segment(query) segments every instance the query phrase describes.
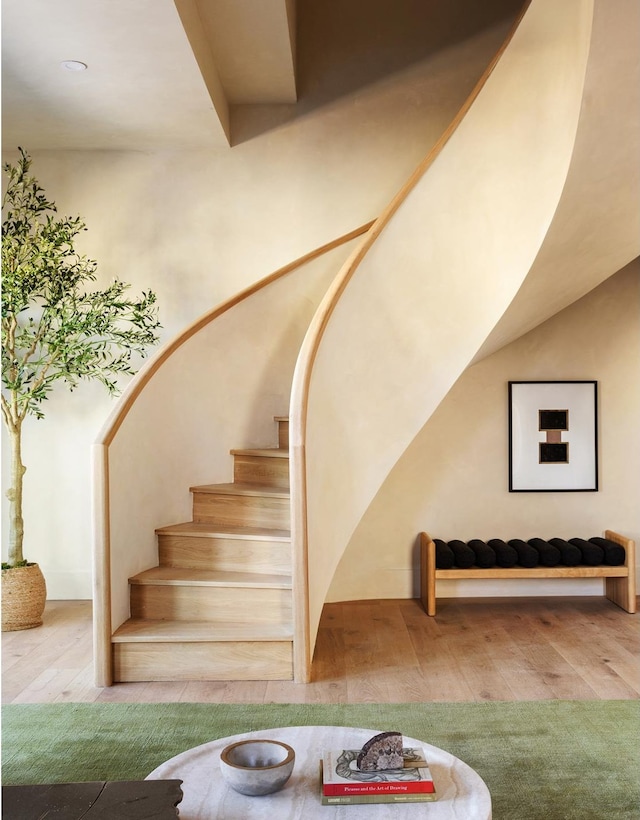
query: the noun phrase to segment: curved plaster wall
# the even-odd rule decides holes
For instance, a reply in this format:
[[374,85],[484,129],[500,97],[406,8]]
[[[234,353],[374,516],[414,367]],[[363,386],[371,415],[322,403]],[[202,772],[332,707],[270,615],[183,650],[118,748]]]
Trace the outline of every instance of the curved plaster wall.
[[[344,289],[338,302],[322,306],[307,337],[295,376],[290,415],[294,432],[292,481],[300,474],[306,483],[306,533],[309,591],[309,653],[313,650],[321,610],[336,567],[355,527],[391,468],[475,354],[516,293],[536,257],[557,206],[569,166],[578,120],[591,29],[592,2],[576,0],[559,4],[551,0],[534,0],[502,57],[469,112],[424,176],[417,175],[413,188],[381,218],[385,228],[359,264],[355,260],[343,270]],[[306,536],[297,528],[294,537],[297,550]],[[299,529],[301,516],[294,514],[294,525]]]
[[640,110],[638,92],[640,85],[640,5],[634,0],[596,0],[589,58],[582,106],[574,150],[566,184],[553,222],[530,272],[515,298],[477,355],[477,361],[515,339],[579,298],[640,255]]
[[[336,571],[327,597],[329,601],[419,597],[417,533],[424,530],[441,539],[560,537],[590,537],[610,528],[638,541],[640,537],[640,424],[640,312],[640,259],[636,260],[579,300],[527,334],[465,370],[390,473],[358,525]],[[599,397],[599,492],[508,493],[508,417],[507,382],[511,380],[550,380],[597,379]],[[445,581],[437,583],[440,597],[543,595],[602,595],[602,579],[549,579],[545,580]]]
[[[277,434],[273,416],[286,415],[293,371],[300,344],[310,320],[327,287],[356,240],[351,240],[268,284],[217,317],[175,350],[150,377],[118,428],[112,429],[122,410],[116,411],[96,446],[96,459],[107,448],[108,486],[98,490],[98,505],[102,492],[108,491],[109,509],[104,511],[106,521],[98,522],[98,565],[103,561],[111,583],[111,619],[114,630],[129,617],[128,577],[158,563],[155,527],[191,520],[191,485],[232,481],[232,447],[276,446]],[[126,404],[140,379],[146,378],[147,367],[140,372],[119,404]],[[101,534],[106,526],[108,544],[101,543]],[[96,572],[96,584],[101,585],[102,572]]]

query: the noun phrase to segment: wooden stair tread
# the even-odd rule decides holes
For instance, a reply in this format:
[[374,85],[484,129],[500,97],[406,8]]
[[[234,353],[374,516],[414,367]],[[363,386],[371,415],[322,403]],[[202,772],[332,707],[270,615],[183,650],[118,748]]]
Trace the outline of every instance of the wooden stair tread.
[[194,520],[156,528],[160,564],[130,577],[131,616],[112,634],[114,678],[121,681],[154,680],[291,680],[293,676],[293,639],[292,594],[288,427],[280,424],[276,447],[232,448],[234,482],[192,486]]
[[222,495],[258,496],[268,496],[276,498],[289,498],[290,494],[289,489],[267,485],[234,482],[236,483],[230,483],[203,485],[190,487],[190,492],[207,493]]
[[229,451],[233,455],[238,455],[257,456],[269,458],[289,458],[289,450],[286,448],[250,448],[246,449],[233,449]]
[[290,540],[291,536],[290,529],[271,529],[263,527],[237,526],[226,525],[217,527],[215,523],[197,522],[191,521],[162,527],[155,529],[156,534],[177,535],[188,537],[207,537],[216,538],[221,537],[240,540],[271,540],[275,541]]
[[188,568],[158,566],[142,572],[130,578],[129,583],[136,584],[227,587],[291,589],[292,585],[291,575],[268,574],[194,569]]
[[203,621],[180,621],[137,619],[130,619],[121,625],[112,636],[113,643],[140,642],[225,642],[248,641],[293,641],[292,624],[268,624],[245,622],[219,624]]

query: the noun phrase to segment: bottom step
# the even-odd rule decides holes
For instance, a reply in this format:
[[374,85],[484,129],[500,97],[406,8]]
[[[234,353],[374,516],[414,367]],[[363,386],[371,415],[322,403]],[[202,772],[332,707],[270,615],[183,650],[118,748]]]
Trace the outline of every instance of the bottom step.
[[255,642],[229,643],[209,643],[168,644],[152,643],[114,644],[114,682],[156,681],[214,681],[237,680],[293,680],[292,644],[288,642],[276,643]]
[[285,628],[260,629],[261,635],[248,634],[232,639],[229,628],[221,632],[202,622],[179,624],[180,634],[172,634],[178,625],[163,621],[139,621],[125,623],[113,636],[113,674],[115,682],[166,681],[293,680],[293,662],[292,641]]

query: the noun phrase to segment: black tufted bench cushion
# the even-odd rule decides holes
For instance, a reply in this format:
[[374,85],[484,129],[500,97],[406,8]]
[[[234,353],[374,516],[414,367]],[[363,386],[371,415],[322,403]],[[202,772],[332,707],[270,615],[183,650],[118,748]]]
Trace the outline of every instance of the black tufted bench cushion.
[[540,565],[545,567],[586,565],[593,566],[604,564],[611,566],[622,566],[625,562],[625,548],[609,539],[601,538],[584,539],[574,538],[568,541],[558,538],[546,540],[539,538],[531,538],[527,542],[517,539],[513,539],[506,543],[498,539],[491,539],[487,542],[475,538],[466,543],[459,540],[445,542],[439,539],[433,539],[436,546],[436,569],[469,568],[474,566],[478,568],[509,567],[517,565],[528,569]]

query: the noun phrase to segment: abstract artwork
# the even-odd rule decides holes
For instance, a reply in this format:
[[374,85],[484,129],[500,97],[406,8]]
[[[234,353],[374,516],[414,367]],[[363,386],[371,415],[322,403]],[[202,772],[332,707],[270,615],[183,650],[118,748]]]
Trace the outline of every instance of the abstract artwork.
[[511,381],[509,385],[509,492],[598,491],[597,428],[597,381]]

